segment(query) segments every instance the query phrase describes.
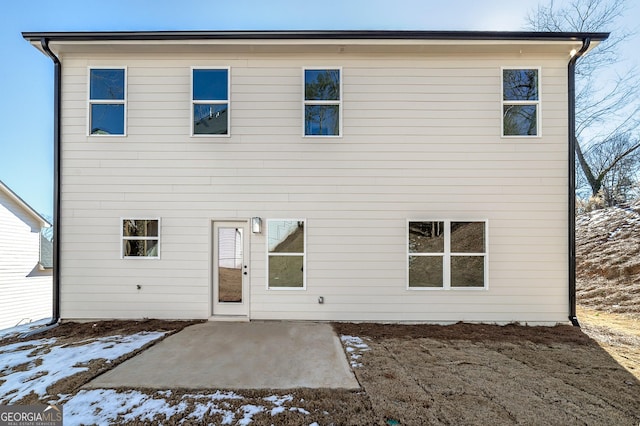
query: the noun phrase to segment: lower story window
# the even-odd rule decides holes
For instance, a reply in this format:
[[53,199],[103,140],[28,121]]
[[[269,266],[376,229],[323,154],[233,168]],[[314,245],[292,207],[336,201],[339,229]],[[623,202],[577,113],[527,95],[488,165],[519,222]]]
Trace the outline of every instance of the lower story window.
[[305,250],[306,244],[305,221],[301,219],[289,219],[283,220],[269,219],[267,223],[268,281],[268,289],[305,289]]
[[122,219],[122,224],[121,228],[122,236],[122,258],[159,258],[159,229],[160,219]]
[[445,220],[443,221],[408,221],[408,288],[413,289],[445,289],[468,288],[486,288],[487,255],[486,242],[486,221],[455,221]]

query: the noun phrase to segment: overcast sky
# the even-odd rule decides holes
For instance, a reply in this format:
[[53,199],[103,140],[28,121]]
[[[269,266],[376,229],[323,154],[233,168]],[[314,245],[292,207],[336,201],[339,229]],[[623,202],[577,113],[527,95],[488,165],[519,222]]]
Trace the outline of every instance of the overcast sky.
[[[53,68],[51,60],[29,45],[21,36],[22,31],[99,31],[122,30],[296,30],[300,29],[327,30],[522,30],[526,13],[538,5],[538,0],[319,0],[308,2],[297,0],[112,0],[102,1],[80,0],[32,0],[26,1],[4,0],[1,11],[0,44],[2,63],[0,70],[0,92],[5,95],[0,107],[0,179],[40,213],[52,216],[53,144]],[[628,0],[631,7],[626,19],[632,26],[640,23],[640,3],[636,0]],[[637,61],[640,41],[637,36],[635,42],[627,44],[628,53]],[[557,5],[569,0],[556,0]]]

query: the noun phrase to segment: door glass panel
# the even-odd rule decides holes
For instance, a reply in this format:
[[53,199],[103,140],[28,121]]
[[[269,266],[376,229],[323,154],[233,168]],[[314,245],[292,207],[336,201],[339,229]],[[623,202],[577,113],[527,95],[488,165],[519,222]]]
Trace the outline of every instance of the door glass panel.
[[218,302],[223,303],[237,303],[242,302],[242,274],[243,252],[243,240],[242,229],[238,228],[224,228],[220,227],[218,233]]

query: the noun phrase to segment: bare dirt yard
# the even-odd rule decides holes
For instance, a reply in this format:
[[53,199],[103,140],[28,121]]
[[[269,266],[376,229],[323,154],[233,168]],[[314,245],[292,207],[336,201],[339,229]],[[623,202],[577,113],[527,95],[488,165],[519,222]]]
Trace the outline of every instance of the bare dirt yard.
[[[157,413],[144,411],[136,404],[112,419],[111,424],[192,424],[327,425],[516,424],[594,424],[637,425],[640,421],[640,381],[601,346],[578,328],[569,326],[537,327],[457,324],[448,326],[422,325],[393,325],[336,323],[333,329],[340,335],[362,390],[294,389],[285,392],[270,390],[237,390],[221,396],[219,389],[173,390],[118,389],[102,391],[103,398],[129,400],[163,401],[166,407]],[[62,338],[67,346],[80,345],[94,337],[140,332],[161,331],[175,332],[189,323],[159,321],[66,324],[37,336],[39,339]],[[20,403],[55,402],[55,395],[74,395],[64,413],[101,410],[95,402],[81,402],[90,394],[80,388],[88,380],[125,359],[112,362],[96,359],[90,363],[90,370],[57,382],[47,390],[47,399],[28,394]],[[638,342],[621,333],[618,337],[639,351]],[[0,340],[0,352],[4,345],[23,339]],[[617,341],[610,340],[610,346],[618,346]],[[599,324],[589,329],[597,333]]]

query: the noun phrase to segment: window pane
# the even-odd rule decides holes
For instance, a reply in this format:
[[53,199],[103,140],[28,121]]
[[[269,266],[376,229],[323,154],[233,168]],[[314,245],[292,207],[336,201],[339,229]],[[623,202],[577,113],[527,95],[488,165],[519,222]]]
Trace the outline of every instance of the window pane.
[[444,222],[409,222],[409,253],[444,253]]
[[92,69],[90,72],[90,100],[124,100],[124,85],[125,73],[124,69]]
[[91,104],[91,135],[124,135],[124,104]]
[[508,70],[503,70],[503,100],[517,100],[521,101],[528,100],[538,101],[538,70],[534,69],[510,69]]
[[193,100],[228,100],[228,70],[215,69],[201,70],[193,70]]
[[503,112],[504,116],[503,121],[503,131],[505,136],[533,136],[537,135],[537,105],[503,105]]
[[451,253],[485,253],[485,222],[451,222]]
[[228,104],[196,104],[194,107],[194,134],[228,134]]
[[443,287],[443,256],[409,256],[409,287]]
[[126,238],[123,242],[123,253],[125,257],[133,256],[138,257],[158,257],[158,240],[126,240]]
[[123,220],[123,236],[128,237],[158,237],[158,220]]
[[305,105],[305,135],[328,135],[332,136],[339,135],[339,105]]
[[237,303],[242,301],[242,284],[243,244],[242,228],[226,228],[220,227],[218,231],[218,302],[224,303],[231,302]]
[[268,221],[268,248],[270,253],[304,253],[304,221],[277,221]]
[[484,256],[451,256],[451,287],[484,287]]
[[340,100],[340,70],[305,70],[305,100]]
[[269,257],[269,287],[303,287],[303,256],[281,256],[273,255]]

